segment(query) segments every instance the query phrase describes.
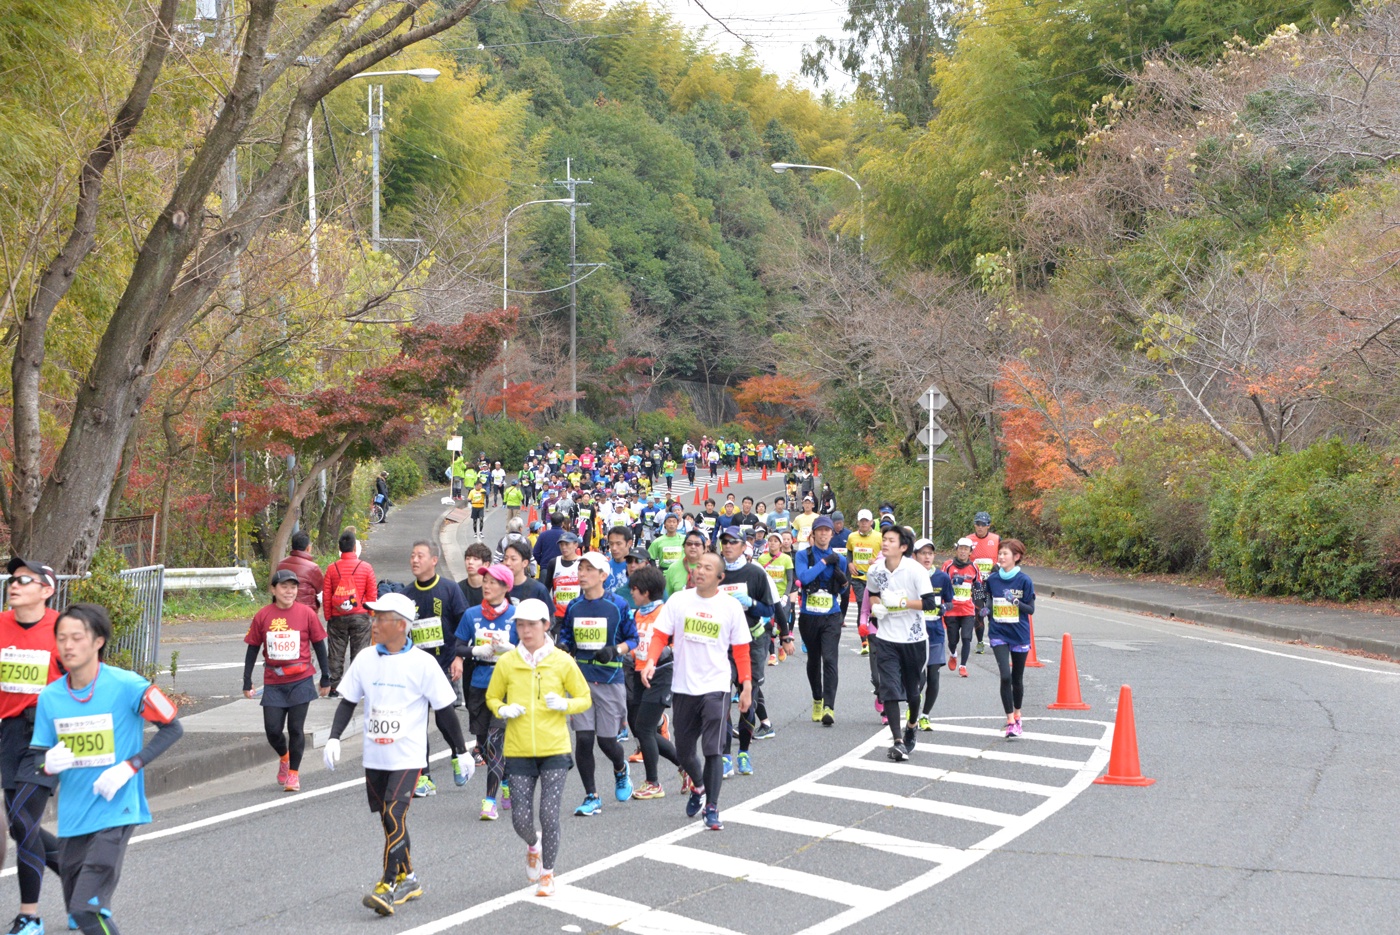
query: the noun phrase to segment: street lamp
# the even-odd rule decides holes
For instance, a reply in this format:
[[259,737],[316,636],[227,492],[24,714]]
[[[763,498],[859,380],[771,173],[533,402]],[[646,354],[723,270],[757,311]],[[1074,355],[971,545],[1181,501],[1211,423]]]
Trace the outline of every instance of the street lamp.
[[863,189],[858,180],[851,175],[839,169],[827,166],[808,164],[797,164],[782,162],[775,162],[770,165],[775,172],[781,174],[793,169],[805,169],[835,172],[845,177],[855,185],[860,197],[859,240],[861,253],[863,256],[864,232],[864,219],[865,215]]
[[[511,217],[518,211],[531,205],[554,204],[565,206],[572,206],[576,203],[573,197],[558,199],[543,199],[528,201],[510,209],[503,220],[502,304],[502,311],[509,307],[508,292],[508,224]],[[506,353],[509,342],[503,338],[502,365],[503,380],[502,403],[502,418],[506,418],[506,393],[508,386],[508,380],[506,368]]]

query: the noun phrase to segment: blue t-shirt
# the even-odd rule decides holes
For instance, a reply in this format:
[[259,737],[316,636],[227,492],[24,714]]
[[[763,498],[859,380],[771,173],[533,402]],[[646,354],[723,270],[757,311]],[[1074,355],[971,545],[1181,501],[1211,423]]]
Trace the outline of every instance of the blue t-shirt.
[[1033,611],[1035,597],[1031,580],[1023,571],[1019,571],[1009,580],[1003,579],[999,569],[994,569],[986,578],[991,604],[991,617],[988,635],[993,644],[1004,643],[1015,647],[1028,646],[1030,641],[1030,622],[1028,613],[1015,605],[1017,601],[1028,603]]
[[[70,694],[66,677],[50,683],[39,695],[31,746],[47,749],[56,745],[61,736],[78,757],[74,766],[58,775],[58,837],[68,838],[116,827],[149,823],[151,818],[144,790],[144,770],[138,772],[108,801],[93,793],[93,784],[107,768],[137,755],[143,747],[145,693],[152,683],[130,671],[102,664],[94,681],[90,698],[82,703]],[[87,696],[88,688],[76,693],[81,697]]]
[[930,573],[930,582],[935,596],[941,598],[941,603],[934,612],[926,608],[924,616],[929,646],[941,645],[946,639],[945,629],[941,617],[953,600],[953,586],[950,576],[936,566]]
[[558,642],[562,649],[573,654],[586,681],[597,684],[608,684],[624,681],[623,661],[619,658],[607,663],[593,662],[596,651],[608,645],[615,646],[624,642],[634,651],[639,640],[632,614],[618,596],[606,592],[597,600],[581,596],[568,603]]
[[[463,614],[455,632],[456,641],[476,645],[479,637],[481,642],[492,639],[491,633],[505,633],[511,645],[518,645],[519,641],[514,621],[515,605],[511,604],[494,620],[487,620],[480,605],[470,608]],[[496,664],[495,659],[482,660],[471,657],[469,661],[473,664],[470,681],[470,687],[484,689],[488,687]]]

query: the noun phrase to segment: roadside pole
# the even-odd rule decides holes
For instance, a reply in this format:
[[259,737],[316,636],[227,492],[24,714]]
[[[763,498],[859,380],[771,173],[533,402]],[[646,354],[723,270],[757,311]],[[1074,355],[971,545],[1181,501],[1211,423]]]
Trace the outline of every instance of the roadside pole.
[[926,460],[928,464],[927,475],[927,485],[923,491],[923,537],[933,540],[933,471],[935,462],[947,463],[947,459],[935,456],[934,451],[947,439],[947,434],[935,418],[936,413],[947,405],[947,398],[936,385],[930,385],[919,399],[919,405],[928,412],[928,425],[920,431],[918,437],[928,448],[928,454],[920,456],[920,460]]

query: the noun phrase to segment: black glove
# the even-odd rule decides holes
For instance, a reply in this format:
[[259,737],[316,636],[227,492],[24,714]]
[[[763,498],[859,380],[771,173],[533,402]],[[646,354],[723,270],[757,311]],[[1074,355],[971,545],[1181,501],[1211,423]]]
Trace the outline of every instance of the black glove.
[[840,558],[837,554],[833,553],[827,556],[824,561],[828,566],[835,567],[839,565]]
[[593,661],[602,664],[607,664],[616,660],[617,656],[616,646],[612,644],[608,644],[593,653]]

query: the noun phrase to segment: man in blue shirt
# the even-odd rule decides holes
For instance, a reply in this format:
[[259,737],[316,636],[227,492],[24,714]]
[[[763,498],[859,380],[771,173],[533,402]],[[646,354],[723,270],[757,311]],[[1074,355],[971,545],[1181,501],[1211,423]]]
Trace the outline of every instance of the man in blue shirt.
[[849,585],[847,559],[830,549],[834,526],[830,517],[820,516],[812,525],[809,546],[794,553],[795,579],[801,589],[801,607],[799,626],[802,639],[808,650],[807,673],[813,697],[812,720],[831,727],[834,723],[834,707],[838,678],[838,652],[843,618],[838,597]]
[[[152,821],[144,789],[144,766],[171,746],[183,733],[174,704],[157,688],[136,673],[106,665],[101,660],[114,631],[106,609],[94,604],[72,604],[56,622],[56,647],[68,675],[51,683],[39,694],[32,743],[36,757],[42,756],[46,774],[59,776],[58,809],[59,862],[68,911],[77,928],[87,935],[118,933],[109,908],[134,826]],[[143,732],[147,723],[154,723],[158,730],[143,747]]]

